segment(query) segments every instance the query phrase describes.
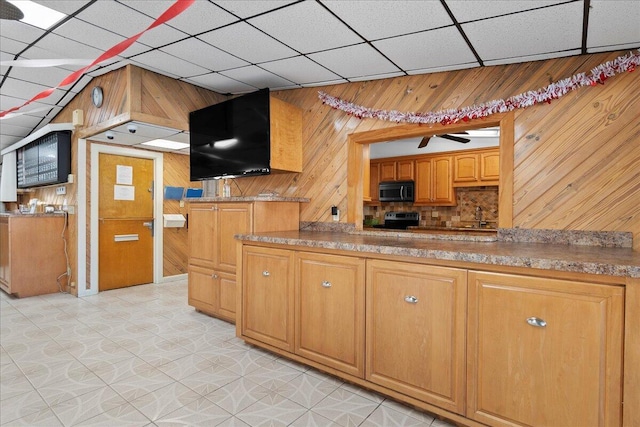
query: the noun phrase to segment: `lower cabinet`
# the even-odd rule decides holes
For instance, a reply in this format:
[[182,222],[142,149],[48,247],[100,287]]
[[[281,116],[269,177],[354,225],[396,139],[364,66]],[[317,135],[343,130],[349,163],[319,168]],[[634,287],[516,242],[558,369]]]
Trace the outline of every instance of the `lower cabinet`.
[[295,293],[296,297],[295,336],[295,353],[306,358],[361,378],[364,378],[364,303],[365,289],[364,285],[365,261],[361,258],[300,252],[296,254]]
[[293,256],[294,252],[286,250],[244,246],[243,251],[242,279],[243,285],[242,293],[241,334],[289,352],[294,352],[294,271]]
[[492,273],[469,272],[468,378],[467,417],[492,426],[619,426],[621,422],[622,346],[624,288],[611,286]]
[[428,266],[381,260],[371,260],[367,262],[366,293],[366,364],[367,380],[459,414],[464,414],[465,376],[466,270]]

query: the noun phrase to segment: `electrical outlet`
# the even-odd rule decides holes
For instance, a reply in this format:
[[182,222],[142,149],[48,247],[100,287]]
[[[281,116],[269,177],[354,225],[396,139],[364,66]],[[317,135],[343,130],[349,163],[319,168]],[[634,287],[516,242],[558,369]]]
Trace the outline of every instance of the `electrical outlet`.
[[68,214],[72,214],[71,215],[75,214],[75,207],[73,205],[69,205],[67,210]]
[[65,195],[66,193],[66,187],[64,186],[58,186],[56,189],[56,194],[59,195]]
[[338,206],[332,206],[331,208],[331,212],[333,221],[339,221],[339,215],[340,213],[338,208],[336,207]]

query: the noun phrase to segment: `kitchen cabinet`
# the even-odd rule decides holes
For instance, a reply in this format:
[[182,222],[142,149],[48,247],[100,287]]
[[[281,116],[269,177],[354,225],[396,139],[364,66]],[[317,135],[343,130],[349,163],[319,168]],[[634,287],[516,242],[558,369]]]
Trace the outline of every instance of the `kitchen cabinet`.
[[[67,271],[64,244],[61,234],[65,226],[66,217],[59,215],[21,215],[19,216],[0,216],[0,286],[5,292],[20,297],[25,297],[60,292],[60,287],[56,278]],[[62,279],[62,284],[66,284],[66,280]]]
[[371,161],[369,171],[369,186],[364,185],[364,198],[363,196],[365,202],[378,203],[379,201],[379,196],[378,189],[380,181],[380,162],[376,161]]
[[414,205],[433,206],[456,206],[456,199],[452,179],[452,156],[432,156],[427,157],[422,157],[415,160],[416,177],[415,184],[415,198]]
[[367,380],[460,414],[464,414],[465,404],[465,339],[466,317],[466,270],[419,265],[401,262],[378,260],[369,260],[367,264],[366,293],[366,364]]
[[492,273],[469,272],[468,382],[467,417],[492,426],[528,426],[532,425],[567,426],[620,426],[622,407],[621,401],[622,349],[624,287]]
[[414,180],[414,159],[403,159],[401,160],[387,160],[379,162],[379,172],[380,176],[379,178],[380,182],[393,181]]
[[294,252],[287,250],[256,247],[243,247],[242,292],[241,303],[242,307],[241,334],[280,349],[294,352]]
[[299,229],[299,204],[295,202],[220,202],[191,202],[188,209],[189,227],[188,304],[210,315],[222,318],[229,321],[235,321],[236,301],[235,303],[236,287],[235,278],[236,272],[237,242],[234,237],[237,234],[246,234],[254,232]]
[[295,306],[296,317],[295,322],[295,353],[306,358],[362,378],[364,377],[364,337],[365,331],[364,314],[364,290],[365,262],[362,258],[301,252],[296,255]]
[[499,177],[499,149],[490,149],[488,150],[473,150],[462,152],[453,156],[454,168],[453,183],[453,187],[485,186],[492,185],[498,185]]

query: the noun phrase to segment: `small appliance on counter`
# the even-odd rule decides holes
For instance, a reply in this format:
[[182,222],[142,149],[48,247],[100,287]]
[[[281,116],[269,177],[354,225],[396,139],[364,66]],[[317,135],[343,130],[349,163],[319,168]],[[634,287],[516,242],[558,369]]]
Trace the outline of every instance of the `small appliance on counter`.
[[384,217],[384,224],[379,224],[373,225],[374,228],[391,229],[399,229],[406,230],[410,226],[419,226],[419,212],[395,212],[391,211],[386,213]]

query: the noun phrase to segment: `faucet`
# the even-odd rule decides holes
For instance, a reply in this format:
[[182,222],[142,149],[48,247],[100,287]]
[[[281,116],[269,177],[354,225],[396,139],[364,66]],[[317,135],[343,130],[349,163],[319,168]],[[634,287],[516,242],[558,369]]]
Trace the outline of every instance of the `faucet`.
[[482,209],[480,206],[476,206],[475,213],[475,220],[479,222],[478,223],[477,227],[480,228],[481,228],[483,222],[482,219]]

